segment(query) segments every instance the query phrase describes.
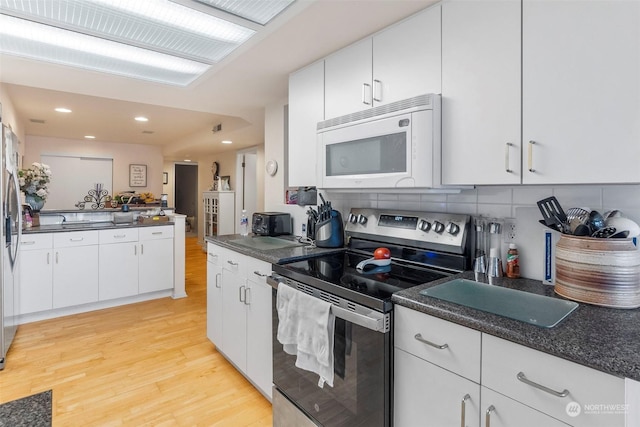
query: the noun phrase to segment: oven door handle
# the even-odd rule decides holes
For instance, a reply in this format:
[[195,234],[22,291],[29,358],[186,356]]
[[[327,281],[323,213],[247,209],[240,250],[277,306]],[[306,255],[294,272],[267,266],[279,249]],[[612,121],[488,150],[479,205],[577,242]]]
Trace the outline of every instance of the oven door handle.
[[334,315],[336,317],[376,332],[385,332],[387,331],[385,319],[385,315],[379,314],[383,317],[375,318],[356,313],[350,311],[332,304],[331,307],[331,311]]

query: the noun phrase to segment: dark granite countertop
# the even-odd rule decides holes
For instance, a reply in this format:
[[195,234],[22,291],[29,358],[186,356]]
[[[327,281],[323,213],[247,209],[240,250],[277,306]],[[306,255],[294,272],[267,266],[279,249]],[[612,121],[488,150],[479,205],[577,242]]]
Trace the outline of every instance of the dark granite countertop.
[[[391,299],[394,303],[480,331],[620,377],[630,378],[640,382],[640,309],[613,309],[580,303],[578,308],[554,328],[543,328],[435,298],[421,295],[420,291],[459,277],[473,280],[473,272],[466,272],[459,275],[422,285],[395,293]],[[556,298],[561,298],[554,293],[553,286],[545,285],[535,280],[501,278],[497,285]]]
[[[206,241],[270,263],[275,264],[283,264],[324,255],[330,253],[342,252],[346,248],[323,248],[311,247],[307,245],[277,249],[273,249],[266,251],[232,243],[232,240],[240,239],[244,236],[237,235],[210,236],[205,238]],[[289,235],[287,236],[277,236],[278,238],[287,240],[296,241],[296,236]],[[250,233],[249,238],[258,237]]]
[[130,223],[122,223],[116,224],[110,221],[103,222],[92,222],[68,223],[44,225],[22,229],[22,234],[48,233],[57,232],[82,231],[86,231],[108,229],[157,226],[173,226],[174,222],[170,221],[166,222],[150,223],[140,223],[136,222]]

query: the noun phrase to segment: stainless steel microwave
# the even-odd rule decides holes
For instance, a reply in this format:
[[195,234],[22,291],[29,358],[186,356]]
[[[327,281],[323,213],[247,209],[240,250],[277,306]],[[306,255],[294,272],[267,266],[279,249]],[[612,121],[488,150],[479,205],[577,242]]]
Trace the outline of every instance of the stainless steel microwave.
[[388,104],[345,116],[319,122],[317,127],[318,143],[318,187],[326,189],[382,189],[439,188],[441,183],[441,133],[440,94],[427,94],[413,98]]

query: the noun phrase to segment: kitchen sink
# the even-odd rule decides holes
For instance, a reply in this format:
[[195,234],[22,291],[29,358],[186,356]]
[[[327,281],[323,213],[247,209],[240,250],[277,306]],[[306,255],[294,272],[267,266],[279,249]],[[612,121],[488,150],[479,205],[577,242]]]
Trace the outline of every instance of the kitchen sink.
[[559,299],[508,288],[483,283],[465,279],[457,279],[420,291],[420,294],[517,320],[541,327],[552,328],[569,315],[579,306],[576,302]]
[[290,247],[303,246],[303,244],[296,241],[281,238],[266,236],[255,236],[251,237],[246,237],[238,239],[228,240],[229,243],[246,247],[252,249],[264,251],[264,250],[281,249]]

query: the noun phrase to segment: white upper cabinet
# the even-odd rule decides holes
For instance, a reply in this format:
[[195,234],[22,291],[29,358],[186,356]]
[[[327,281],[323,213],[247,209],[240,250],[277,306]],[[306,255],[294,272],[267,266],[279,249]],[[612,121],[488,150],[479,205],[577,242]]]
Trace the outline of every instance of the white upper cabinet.
[[520,23],[521,9],[520,0],[490,1],[453,0],[442,3],[442,180],[445,185],[519,184],[521,179],[521,27]]
[[317,181],[316,168],[317,162],[316,147],[317,135],[316,131],[318,122],[324,120],[324,61],[320,61],[291,74],[289,78],[289,109],[288,168],[288,186],[294,187],[307,186],[315,186]]
[[325,120],[426,93],[440,93],[441,64],[440,57],[440,5],[435,5],[408,18],[374,35],[334,53],[325,59]]
[[541,1],[523,0],[523,141],[525,145],[523,182],[527,184],[640,182],[640,1]]

